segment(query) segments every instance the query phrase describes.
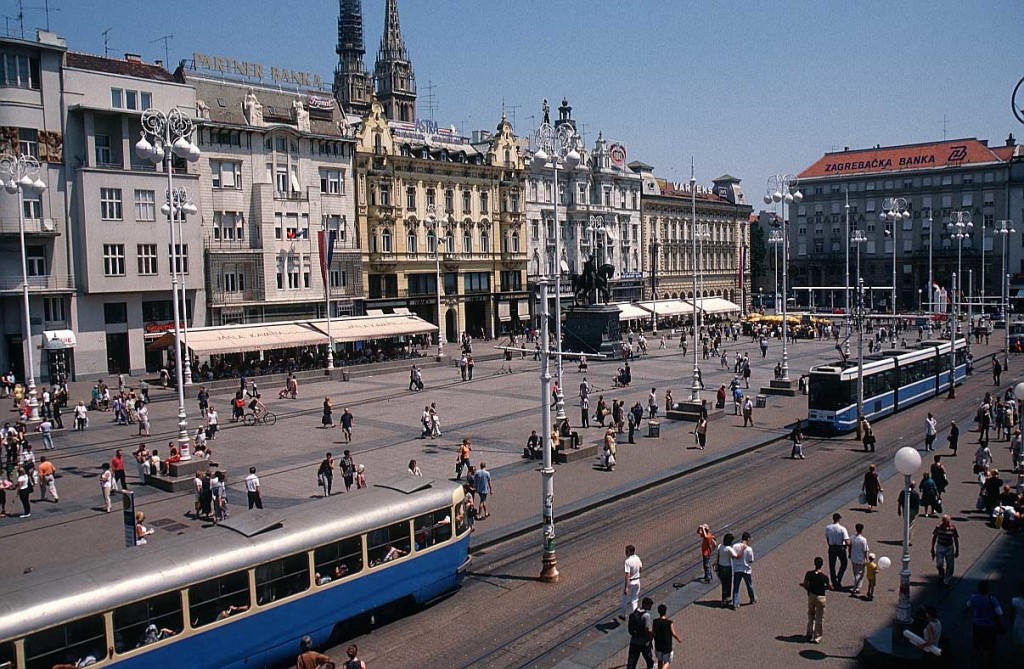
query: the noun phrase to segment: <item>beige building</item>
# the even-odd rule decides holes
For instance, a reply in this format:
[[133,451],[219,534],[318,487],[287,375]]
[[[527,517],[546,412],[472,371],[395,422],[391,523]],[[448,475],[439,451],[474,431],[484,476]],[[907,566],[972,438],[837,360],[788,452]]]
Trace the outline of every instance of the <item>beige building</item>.
[[[357,133],[356,182],[357,219],[362,246],[367,309],[397,310],[406,309],[440,326],[448,341],[455,342],[462,332],[494,336],[528,322],[529,304],[525,281],[527,255],[523,224],[523,157],[510,123],[503,116],[494,134],[478,144],[427,122],[413,124],[388,120],[380,103],[375,98]],[[436,308],[440,273],[441,319]]]
[[339,105],[329,93],[306,91],[296,94],[246,82],[209,77],[181,67],[175,76],[195,88],[195,108],[199,119],[198,144],[203,154],[197,165],[202,239],[210,326],[324,317],[327,309],[317,232],[328,229],[336,234],[333,258],[327,273],[333,317],[362,312],[355,300],[363,294],[359,269],[359,241],[355,223],[352,166],[355,141]]

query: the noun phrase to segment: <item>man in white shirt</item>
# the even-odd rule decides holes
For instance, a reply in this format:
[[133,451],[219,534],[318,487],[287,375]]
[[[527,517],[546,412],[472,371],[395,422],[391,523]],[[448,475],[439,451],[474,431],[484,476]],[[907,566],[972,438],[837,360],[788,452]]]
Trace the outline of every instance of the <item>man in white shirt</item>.
[[849,553],[854,577],[853,587],[851,591],[851,595],[858,595],[865,573],[866,563],[869,561],[867,557],[870,551],[868,540],[863,535],[864,526],[860,523],[855,525],[855,534],[850,543],[850,549]]
[[741,581],[745,583],[747,592],[750,599],[750,604],[756,604],[756,597],[752,581],[752,564],[754,560],[754,554],[750,544],[751,536],[749,532],[744,532],[739,543],[734,544],[729,550],[733,577],[732,609],[736,610],[739,605],[739,589]]
[[640,582],[640,576],[642,568],[642,561],[636,554],[635,546],[628,544],[625,548],[626,558],[624,564],[624,587],[622,593],[622,612],[619,616],[620,620],[626,620],[631,613],[637,608],[639,602]]
[[[842,587],[841,583],[847,569],[848,563],[847,557],[850,549],[850,538],[848,532],[844,526],[840,524],[841,514],[835,512],[832,517],[833,523],[825,527],[825,535],[828,546],[828,552],[830,575],[833,590],[840,591]],[[837,560],[840,566],[837,573],[836,569]]]
[[937,421],[931,412],[929,412],[926,419],[925,451],[934,451],[934,443],[937,433]]
[[248,476],[245,479],[245,483],[248,501],[248,508],[251,509],[255,507],[259,509],[263,509],[260,482],[256,472],[256,467],[250,467]]

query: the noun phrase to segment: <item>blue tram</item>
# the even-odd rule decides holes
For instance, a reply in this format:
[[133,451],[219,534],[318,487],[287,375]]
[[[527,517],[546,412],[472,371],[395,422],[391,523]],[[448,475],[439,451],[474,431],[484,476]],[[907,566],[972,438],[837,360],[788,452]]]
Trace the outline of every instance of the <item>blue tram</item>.
[[[864,416],[870,420],[889,415],[948,390],[950,382],[950,355],[951,343],[947,340],[925,340],[911,348],[882,351],[864,356]],[[809,375],[808,430],[811,434],[832,435],[845,433],[856,430],[858,382],[858,365],[854,362],[820,365],[812,368]],[[962,383],[967,367],[966,339],[958,339],[955,345],[955,383]]]
[[35,669],[83,666],[130,668],[175,667],[252,669],[294,662],[300,638],[308,633],[319,646],[338,636],[345,623],[380,609],[428,602],[457,587],[468,564],[469,529],[461,485],[408,476],[382,486],[302,504],[283,511],[242,514],[213,529],[148,544],[116,556],[90,560],[58,569],[43,570],[0,583],[0,669]]

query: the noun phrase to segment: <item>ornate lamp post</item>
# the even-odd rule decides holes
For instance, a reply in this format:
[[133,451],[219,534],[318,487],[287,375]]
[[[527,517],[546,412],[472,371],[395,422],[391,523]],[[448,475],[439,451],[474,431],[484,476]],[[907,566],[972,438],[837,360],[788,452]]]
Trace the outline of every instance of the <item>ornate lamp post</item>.
[[697,246],[698,240],[696,214],[696,180],[694,174],[694,168],[691,164],[691,177],[689,181],[691,196],[691,258],[692,292],[693,298],[691,302],[693,330],[692,340],[693,356],[693,365],[690,401],[700,404],[700,373],[698,363],[698,342],[697,297],[697,285],[698,263]]
[[[894,320],[898,312],[897,307],[897,256],[898,252],[897,245],[897,224],[911,218],[911,213],[907,210],[908,202],[903,196],[894,198],[887,198],[883,201],[880,219],[887,223],[886,236],[891,236],[893,244],[892,287],[892,305]],[[892,345],[895,349],[895,337]]]
[[970,236],[973,226],[971,219],[971,212],[967,210],[959,210],[951,213],[948,225],[951,231],[951,238],[957,242],[957,272],[953,280],[950,314],[950,340],[951,344],[950,357],[950,382],[949,399],[955,398],[955,344],[957,332],[959,328],[959,310],[960,300],[958,280],[962,281],[962,250],[963,240]]
[[915,448],[907,446],[899,449],[894,457],[894,461],[897,471],[904,476],[902,520],[903,520],[902,565],[900,576],[899,598],[894,626],[894,640],[902,638],[903,630],[907,629],[913,622],[910,599],[910,579],[911,575],[910,566],[909,540],[910,530],[910,501],[912,478],[921,466],[921,455]]
[[180,262],[175,231],[175,215],[184,215],[186,204],[176,205],[172,196],[176,192],[173,183],[173,159],[174,155],[195,163],[201,156],[200,149],[189,140],[194,130],[194,122],[176,107],[166,113],[150,108],[143,112],[141,122],[141,137],[134,147],[138,157],[156,163],[163,163],[167,179],[168,200],[160,209],[167,217],[170,230],[172,295],[173,299],[175,343],[175,370],[178,401],[178,441],[180,457],[184,460],[191,459],[187,419],[184,402],[181,320],[181,309],[175,268]]
[[[182,186],[176,189],[171,193],[165,190],[165,202],[171,203],[175,213],[174,217],[176,222],[178,239],[180,241],[184,239],[182,225],[186,215],[196,214],[199,210],[194,203],[188,190]],[[188,310],[185,280],[185,261],[179,257],[177,261],[178,266],[170,268],[180,276],[179,286],[181,297],[183,346],[187,357],[189,349],[188,342],[188,321],[187,314]],[[190,357],[184,365],[183,372],[184,386],[193,385]]]
[[[556,419],[560,425],[565,419],[564,397],[562,371],[561,280],[563,272],[561,242],[561,230],[558,218],[559,199],[558,178],[559,168],[573,172],[580,162],[581,156],[578,150],[579,138],[570,124],[562,123],[556,127],[550,124],[547,117],[547,101],[544,102],[545,117],[535,136],[536,151],[531,162],[536,170],[551,169],[553,176],[553,213],[555,233],[555,274],[554,278],[556,315],[555,322],[555,335],[557,351],[556,362],[557,391],[556,396]],[[592,225],[594,217],[590,217]]]
[[543,582],[554,583],[559,579],[555,549],[555,535],[553,509],[553,480],[554,474],[551,437],[552,430],[549,400],[551,392],[550,357],[548,298],[549,279],[543,276],[539,281],[539,311],[543,354],[541,358],[540,389],[541,428],[543,448],[542,485],[542,503],[543,541],[542,570],[539,578]]
[[781,223],[782,239],[782,330],[783,342],[782,365],[782,380],[789,382],[788,355],[787,289],[788,267],[788,237],[787,228],[788,224],[786,213],[787,205],[800,202],[803,197],[797,187],[798,181],[796,176],[792,174],[776,174],[768,179],[768,192],[764,197],[765,204],[782,203],[782,219]]
[[442,282],[440,270],[441,240],[441,225],[436,216],[436,209],[434,205],[427,205],[427,221],[428,229],[432,231],[434,238],[434,248],[436,279],[436,304],[438,323],[437,356],[438,360],[442,359],[444,354],[445,325],[442,310]]
[[857,413],[856,426],[858,441],[863,435],[864,406],[863,355],[863,295],[864,291],[863,280],[861,276],[861,247],[869,240],[861,230],[857,229],[852,232],[849,243],[856,246],[857,317],[858,380],[857,393]]
[[928,252],[928,284],[927,288],[929,293],[928,308],[929,313],[934,311],[934,296],[933,263],[932,259],[933,251],[933,223],[931,213],[931,208],[929,208],[929,215],[927,223],[929,233]]
[[775,255],[774,305],[775,314],[779,314],[779,250],[783,242],[783,236],[781,230],[777,229],[771,231],[767,240],[770,245],[775,248],[774,257]]
[[1009,340],[1009,328],[1008,292],[1009,280],[1007,270],[1007,265],[1008,239],[1009,235],[1015,233],[1012,220],[1007,219],[998,221],[993,233],[1002,236],[1002,270],[1001,303],[1000,307],[1005,325],[1004,332],[1004,370],[1008,368]]
[[5,154],[0,156],[0,181],[8,194],[18,194],[19,241],[21,256],[24,341],[26,356],[27,401],[30,412],[29,421],[39,421],[39,407],[35,380],[34,357],[31,328],[29,289],[27,267],[27,253],[25,239],[25,225],[24,194],[26,190],[41,193],[48,187],[37,175],[40,170],[39,160],[29,155],[16,156]]

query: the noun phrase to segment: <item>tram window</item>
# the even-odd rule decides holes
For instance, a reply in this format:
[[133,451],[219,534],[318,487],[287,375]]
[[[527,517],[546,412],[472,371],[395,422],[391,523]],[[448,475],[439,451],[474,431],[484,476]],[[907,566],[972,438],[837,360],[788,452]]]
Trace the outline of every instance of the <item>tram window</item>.
[[408,555],[410,548],[410,541],[409,526],[407,522],[401,522],[368,533],[368,553],[369,563],[371,567],[396,560]]
[[460,536],[469,529],[467,518],[466,501],[460,501],[456,507],[455,517],[456,533]]
[[6,642],[4,643],[0,643],[0,669],[9,669],[16,665],[16,652],[14,642]]
[[201,583],[189,588],[190,618],[193,627],[201,627],[247,610],[250,603],[248,576],[247,572],[241,571]]
[[841,381],[832,376],[812,376],[809,386],[809,407],[825,411],[836,411],[851,405],[851,383],[847,381]]
[[423,550],[427,548],[446,541],[450,539],[452,535],[451,515],[449,509],[443,509],[417,517],[414,522],[414,536],[416,550]]
[[[102,615],[96,615],[32,634],[25,639],[25,669],[51,669],[54,665],[68,664],[72,666],[85,666],[107,658],[107,646],[104,621]],[[88,658],[94,658],[91,663]]]
[[121,653],[155,642],[181,632],[184,628],[180,593],[176,591],[124,606],[113,611],[114,644],[116,652]]
[[360,537],[346,539],[317,548],[314,552],[314,562],[317,585],[323,585],[359,572],[363,570],[362,542]]
[[309,576],[308,553],[301,553],[261,565],[256,567],[256,582],[257,604],[264,605],[286,598],[309,589]]

